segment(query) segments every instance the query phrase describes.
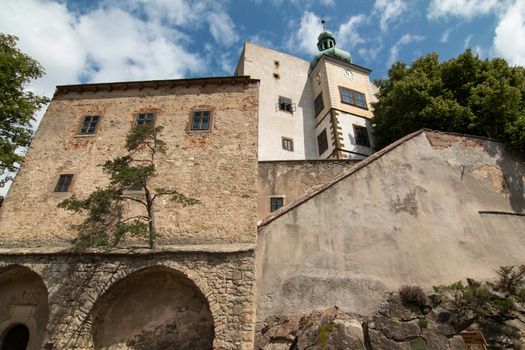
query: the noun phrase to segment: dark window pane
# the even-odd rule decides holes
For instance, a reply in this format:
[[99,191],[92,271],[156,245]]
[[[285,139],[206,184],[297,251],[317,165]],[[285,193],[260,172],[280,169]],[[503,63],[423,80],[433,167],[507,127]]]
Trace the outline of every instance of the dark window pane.
[[57,192],[67,192],[72,181],[73,175],[71,174],[61,174],[57,183],[54,191]]
[[319,155],[321,155],[328,149],[328,145],[326,129],[324,129],[317,137],[318,145]]
[[341,101],[348,104],[354,104],[353,101],[351,90],[344,88],[341,87],[340,90],[341,97]]
[[136,120],[136,126],[145,125],[152,125],[154,122],[154,114],[152,113],[141,113],[137,115]]
[[286,138],[282,138],[282,148],[289,151],[293,151],[293,140],[291,139]]
[[94,134],[99,120],[99,116],[85,116],[80,130],[80,134]]
[[354,129],[355,141],[357,145],[361,145],[363,146],[370,147],[370,142],[369,140],[367,128],[365,127],[354,125],[353,127]]
[[322,93],[320,93],[316,98],[314,101],[314,105],[315,113],[316,116],[322,111],[324,107],[324,103]]
[[366,103],[364,94],[358,92],[354,92],[355,100],[357,105],[361,107],[366,107]]
[[137,183],[133,184],[133,185],[129,187],[129,190],[134,191],[139,191],[143,190],[143,187],[141,183]]
[[202,118],[201,129],[209,129],[209,116],[205,115],[204,114]]
[[284,203],[284,198],[282,197],[273,197],[271,198],[270,199],[271,203],[270,204],[271,208],[270,208],[272,212],[282,207]]
[[211,115],[211,111],[195,111],[193,113],[191,130],[209,130],[210,126]]
[[289,112],[293,112],[292,104],[292,100],[288,98],[280,96],[278,104],[279,104],[279,109],[285,111]]
[[341,102],[352,105],[367,109],[366,99],[364,94],[360,92],[349,89],[343,87],[339,87],[341,98]]

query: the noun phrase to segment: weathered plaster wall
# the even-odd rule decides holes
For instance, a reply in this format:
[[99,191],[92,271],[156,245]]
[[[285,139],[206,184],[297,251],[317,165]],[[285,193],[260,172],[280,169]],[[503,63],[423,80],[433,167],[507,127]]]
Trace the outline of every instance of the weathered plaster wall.
[[257,207],[258,219],[261,220],[270,214],[270,197],[275,196],[284,196],[284,205],[290,203],[302,195],[315,186],[327,182],[347,168],[356,163],[355,161],[321,160],[316,161],[273,161],[259,162],[258,169],[258,203]]
[[[155,344],[155,340],[164,339],[158,334],[144,332],[137,337],[138,324],[146,324],[151,328],[159,320],[176,320],[180,327],[176,330],[183,333],[189,340],[199,329],[183,329],[189,313],[199,308],[191,300],[204,298],[213,317],[214,349],[253,349],[254,289],[253,281],[254,255],[250,249],[227,253],[201,252],[179,252],[91,254],[61,254],[10,252],[3,250],[0,254],[0,282],[4,272],[3,267],[22,266],[30,269],[41,277],[49,293],[49,319],[43,343],[51,345],[58,350],[105,349],[112,336],[123,341],[118,349],[136,349],[133,344]],[[179,308],[181,301],[169,297],[163,298],[169,289],[181,283],[188,287],[172,289],[172,293],[186,298],[188,308]],[[155,286],[146,284],[156,280],[165,280],[157,288],[160,294],[156,296],[148,295]],[[122,305],[123,301],[135,298],[148,298],[142,302],[136,299],[128,305]],[[125,318],[126,313],[133,315],[143,313],[138,319],[131,320]],[[120,288],[135,284],[145,286],[131,290]],[[14,288],[20,298],[27,288]],[[110,322],[120,318],[121,322],[117,325]],[[9,286],[1,285],[0,290],[5,291]],[[193,282],[197,291],[191,292]],[[158,348],[154,346],[147,346],[153,350]],[[169,281],[170,272],[174,277]],[[104,328],[112,334],[104,333]],[[196,296],[187,293],[201,294]],[[172,335],[177,333],[172,329]],[[189,290],[185,295],[185,288]]]
[[289,211],[285,207],[263,222],[259,232],[257,258],[258,322],[270,315],[307,313],[312,310],[336,305],[344,310],[366,314],[371,312],[385,293],[406,284],[415,284],[428,288],[434,285],[453,282],[466,277],[481,279],[493,278],[495,269],[502,265],[523,264],[525,253],[525,216],[483,212],[525,213],[524,185],[525,167],[523,160],[508,153],[500,143],[473,138],[430,132],[422,132],[384,150],[350,169],[350,174]]
[[[34,138],[24,163],[0,211],[0,241],[3,247],[30,246],[68,246],[72,234],[68,229],[70,224],[79,222],[80,217],[56,206],[72,194],[83,198],[97,187],[105,185],[109,181],[99,165],[124,153],[125,136],[133,126],[138,112],[156,112],[156,125],[165,126],[160,136],[167,144],[167,154],[157,156],[157,176],[152,182],[152,187],[172,188],[200,200],[201,204],[183,208],[165,196],[158,203],[156,216],[160,244],[217,244],[255,241],[256,203],[258,86],[256,81],[246,80],[242,83],[211,81],[206,82],[179,84],[172,87],[138,88],[75,92],[57,95],[51,102]],[[191,112],[196,109],[212,109],[212,130],[208,133],[188,133]],[[100,115],[100,120],[96,134],[77,136],[84,115]],[[67,193],[53,192],[60,173],[74,175],[71,191]]]
[[[259,121],[259,160],[318,159],[317,150],[314,132],[315,125],[314,118],[314,97],[311,90],[311,85],[308,81],[309,62],[290,55],[247,42],[244,46],[244,50],[236,74],[247,75],[260,80]],[[296,107],[295,112],[291,113],[277,109],[279,96],[290,98]],[[290,152],[282,148],[281,141],[282,137],[292,138],[294,142],[294,152]],[[279,78],[274,77],[275,73]]]

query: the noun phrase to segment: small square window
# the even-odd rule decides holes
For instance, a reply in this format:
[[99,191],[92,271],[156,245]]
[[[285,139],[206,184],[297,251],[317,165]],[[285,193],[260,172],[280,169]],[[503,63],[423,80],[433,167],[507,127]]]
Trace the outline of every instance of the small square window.
[[277,73],[273,73],[273,77],[276,79],[280,79],[280,75]]
[[280,66],[280,62],[276,60],[274,62],[275,67],[278,68]]
[[79,134],[84,135],[93,134],[97,131],[96,130],[99,120],[99,116],[85,116],[79,132]]
[[288,98],[280,96],[279,99],[278,104],[279,110],[285,111],[291,113],[293,113],[295,108],[294,107],[292,103],[292,100]]
[[153,113],[138,113],[135,120],[135,126],[148,125],[153,125],[155,121],[155,114]]
[[68,192],[70,186],[73,178],[73,174],[61,174],[55,187],[54,192]]
[[357,145],[361,145],[363,146],[370,147],[370,142],[367,129],[366,127],[355,125],[353,125],[355,141]]
[[293,152],[294,150],[293,139],[284,137],[282,137],[282,148],[285,150]]
[[319,152],[319,156],[321,156],[328,148],[328,143],[326,129],[325,129],[317,136],[318,148]]
[[324,103],[322,93],[321,93],[315,98],[314,102],[315,116],[317,116],[324,108]]
[[196,131],[203,131],[210,130],[211,112],[212,111],[194,111],[193,113],[191,125],[191,130]]
[[127,189],[130,191],[142,191],[144,188],[142,184],[142,183],[139,182],[134,184]]
[[284,197],[271,197],[270,200],[270,211],[272,212],[280,208],[284,205]]

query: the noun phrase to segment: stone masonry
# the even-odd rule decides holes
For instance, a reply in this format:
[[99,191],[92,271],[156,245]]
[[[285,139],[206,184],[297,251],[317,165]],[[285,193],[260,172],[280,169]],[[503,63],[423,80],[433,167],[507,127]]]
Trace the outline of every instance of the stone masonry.
[[52,345],[52,349],[94,349],[92,335],[93,321],[91,312],[96,301],[116,282],[138,270],[156,266],[163,266],[181,272],[196,284],[208,301],[210,310],[213,316],[215,337],[214,349],[252,349],[254,309],[253,304],[253,279],[254,257],[251,251],[240,251],[227,254],[165,252],[160,253],[114,254],[0,254],[0,271],[6,267],[16,265],[28,267],[41,276],[48,290],[49,316],[44,343]]
[[[161,343],[187,343],[182,348],[191,348],[191,335],[204,334],[211,339],[201,348],[228,349],[252,349],[253,345],[255,312],[254,257],[256,230],[258,81],[245,77],[231,77],[62,86],[58,88],[35,136],[23,165],[0,211],[0,289],[6,296],[1,302],[0,336],[17,324],[23,324],[41,340],[35,349],[146,349],[164,348]],[[200,204],[183,208],[168,199],[159,201],[156,213],[159,249],[147,250],[145,240],[127,240],[116,251],[91,250],[80,253],[72,251],[70,240],[76,235],[68,228],[83,218],[56,206],[72,194],[82,198],[109,181],[99,165],[124,153],[125,136],[134,125],[137,114],[146,112],[155,114],[155,125],[164,127],[160,137],[167,143],[167,153],[158,157],[157,170],[152,186],[170,188],[200,200]],[[195,132],[190,128],[193,111],[211,110],[210,130]],[[85,116],[98,115],[100,119],[95,135],[79,135],[80,126]],[[53,192],[60,174],[74,174],[69,192]],[[12,278],[18,274],[29,280],[21,284]],[[25,297],[39,292],[39,299]],[[190,332],[188,324],[198,327]],[[138,210],[130,205],[128,211]]]

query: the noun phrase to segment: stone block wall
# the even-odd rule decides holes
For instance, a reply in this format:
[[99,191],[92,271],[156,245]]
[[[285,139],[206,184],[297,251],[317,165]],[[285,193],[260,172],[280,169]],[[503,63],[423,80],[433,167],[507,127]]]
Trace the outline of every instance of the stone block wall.
[[[105,327],[110,330],[127,327],[126,323],[118,324],[97,324],[97,320],[94,316],[97,302],[122,281],[138,271],[161,268],[184,277],[193,283],[205,299],[213,318],[214,341],[213,349],[253,349],[253,331],[255,314],[253,272],[254,268],[254,254],[252,249],[242,249],[224,253],[212,252],[180,252],[168,251],[153,253],[145,251],[141,253],[83,254],[9,252],[0,254],[0,278],[8,267],[20,266],[30,269],[39,275],[47,289],[48,295],[49,315],[43,345],[53,349],[74,349],[78,350],[105,349],[94,343],[94,332],[97,327]],[[129,305],[122,313],[132,313],[141,307],[140,301]],[[170,309],[162,297],[155,300],[161,308]],[[133,334],[130,334],[126,344],[133,344]],[[133,349],[122,343],[118,349]],[[110,299],[108,307],[115,301]],[[154,312],[150,309],[140,312]],[[161,284],[154,288],[162,288]]]
[[[245,77],[215,78],[133,83],[97,84],[59,87],[37,131],[23,165],[0,211],[0,242],[3,247],[37,246],[68,246],[73,234],[67,229],[71,223],[79,223],[80,217],[57,207],[59,203],[73,194],[79,197],[85,197],[98,186],[104,186],[108,180],[99,164],[125,154],[124,146],[126,134],[134,127],[136,115],[143,112],[154,112],[156,117],[155,125],[165,127],[160,136],[167,144],[167,154],[157,156],[157,175],[151,186],[170,188],[200,200],[201,204],[184,208],[163,196],[158,203],[156,217],[160,244],[221,244],[254,242],[256,233],[257,125],[258,103],[258,82]],[[211,132],[189,132],[192,112],[203,109],[212,111]],[[85,115],[99,115],[100,119],[95,135],[77,135]],[[73,182],[68,193],[53,192],[60,174],[74,174]]]

